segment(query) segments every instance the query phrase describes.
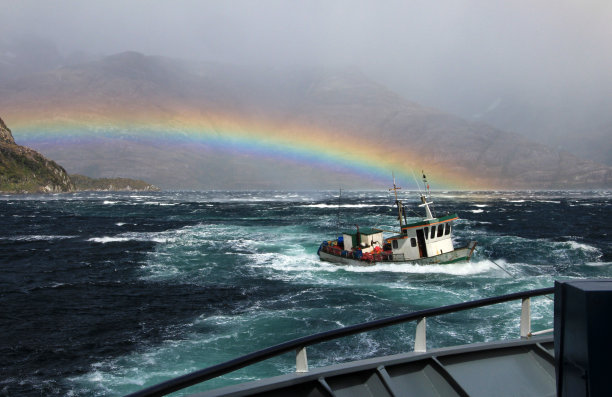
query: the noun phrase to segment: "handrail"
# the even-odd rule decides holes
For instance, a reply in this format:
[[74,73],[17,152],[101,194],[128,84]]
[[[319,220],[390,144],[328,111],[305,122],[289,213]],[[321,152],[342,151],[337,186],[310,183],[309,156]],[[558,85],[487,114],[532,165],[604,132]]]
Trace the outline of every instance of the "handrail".
[[526,299],[536,296],[548,295],[554,293],[554,287],[520,292],[435,308],[422,310],[336,329],[298,338],[239,357],[229,361],[183,375],[144,389],[128,395],[127,397],[145,397],[162,396],[205,381],[215,378],[242,368],[268,359],[291,351],[300,350],[308,346],[356,334],[370,331],[410,321],[472,309],[520,299]]

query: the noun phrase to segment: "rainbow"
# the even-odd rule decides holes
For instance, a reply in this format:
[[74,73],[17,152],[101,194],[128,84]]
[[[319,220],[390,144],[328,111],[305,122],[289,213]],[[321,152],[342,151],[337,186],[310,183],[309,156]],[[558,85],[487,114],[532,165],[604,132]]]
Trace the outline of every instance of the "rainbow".
[[77,111],[68,115],[64,108],[61,113],[37,114],[12,115],[9,124],[18,143],[26,146],[55,145],[66,147],[95,141],[102,138],[107,139],[119,138],[142,142],[152,142],[170,147],[181,145],[197,145],[217,151],[239,152],[259,157],[304,164],[330,170],[353,174],[385,186],[390,183],[392,171],[405,188],[416,188],[415,177],[419,178],[421,169],[426,169],[430,178],[436,183],[431,187],[444,189],[457,188],[471,188],[470,179],[449,173],[441,167],[432,167],[427,160],[414,153],[407,153],[405,149],[383,147],[353,136],[347,131],[324,129],[318,127],[251,118],[218,112],[213,115],[184,111],[180,114],[170,116],[136,112],[132,113],[98,114]]

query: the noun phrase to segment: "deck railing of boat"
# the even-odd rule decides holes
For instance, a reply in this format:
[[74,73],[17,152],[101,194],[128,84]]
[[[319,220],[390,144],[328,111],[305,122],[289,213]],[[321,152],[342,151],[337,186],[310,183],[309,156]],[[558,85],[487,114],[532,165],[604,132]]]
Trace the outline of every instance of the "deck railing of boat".
[[530,298],[553,294],[555,289],[551,287],[515,293],[413,312],[323,332],[299,338],[257,351],[229,361],[190,373],[147,388],[128,395],[128,397],[141,397],[162,396],[209,380],[274,357],[293,351],[296,355],[296,372],[308,372],[308,365],[306,351],[306,347],[328,341],[407,322],[417,321],[414,349],[415,352],[426,352],[426,319],[437,316],[521,299],[520,337],[525,338],[554,331],[550,329],[535,332],[531,332],[531,321]]

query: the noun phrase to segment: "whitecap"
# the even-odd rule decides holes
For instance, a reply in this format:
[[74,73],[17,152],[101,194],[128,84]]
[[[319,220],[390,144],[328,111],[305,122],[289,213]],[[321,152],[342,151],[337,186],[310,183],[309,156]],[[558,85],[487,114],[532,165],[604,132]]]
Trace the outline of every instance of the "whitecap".
[[114,236],[110,236],[94,237],[88,239],[87,241],[101,243],[105,244],[106,243],[120,242],[131,241],[149,241],[159,243],[165,243],[174,242],[178,237],[172,232],[145,232],[141,233],[133,232],[129,232],[127,233],[122,233]]
[[612,265],[612,262],[588,262],[584,265],[591,267],[603,267]]
[[572,249],[576,250],[580,250],[590,252],[598,252],[600,251],[597,247],[591,246],[587,244],[581,243],[574,241],[569,241],[564,244],[569,244]]
[[285,273],[282,278],[295,278],[297,272],[299,276],[307,276],[306,272],[319,271],[323,269],[322,264],[329,264],[326,262],[321,262],[317,256],[303,253],[301,254],[257,253],[252,255],[253,262],[250,265],[254,267],[265,267]]
[[[447,264],[434,264],[424,265],[404,263],[379,263],[367,266],[336,264],[319,260],[318,256],[306,254],[292,254],[288,255],[265,253],[252,254],[253,262],[250,266],[257,267],[266,267],[280,272],[274,278],[292,279],[301,278],[311,279],[315,276],[314,272],[336,272],[340,270],[355,273],[374,273],[387,272],[394,273],[472,275],[484,273],[499,268],[492,262],[487,260],[474,262]],[[321,279],[317,282],[327,283]]]
[[90,238],[86,241],[101,243],[103,244],[115,242],[122,242],[129,241],[132,239],[125,237],[114,237],[105,236],[101,237],[96,237]]
[[340,266],[345,270],[350,272],[369,273],[385,272],[402,273],[427,274],[440,274],[463,275],[473,275],[487,272],[497,267],[490,261],[486,261],[447,264],[430,264],[426,265],[410,264],[378,264],[371,266],[354,266],[346,265]]
[[77,237],[78,236],[66,235],[28,235],[24,236],[17,236],[5,238],[1,238],[10,241],[48,241],[55,240],[68,239]]
[[301,205],[301,207],[316,208],[369,208],[385,206],[383,207],[389,207],[389,205],[373,204],[343,204],[339,205],[335,204],[328,204],[321,203],[317,204],[307,204]]

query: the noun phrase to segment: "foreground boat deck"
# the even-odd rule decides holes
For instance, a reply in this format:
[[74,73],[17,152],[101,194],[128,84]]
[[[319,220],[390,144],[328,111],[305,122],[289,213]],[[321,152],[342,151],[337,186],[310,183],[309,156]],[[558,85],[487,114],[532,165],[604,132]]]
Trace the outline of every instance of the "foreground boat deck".
[[305,373],[293,373],[253,382],[233,386],[193,395],[199,397],[226,396],[293,396],[324,397],[335,396],[342,397],[379,396],[492,396],[496,395],[511,396],[556,396],[556,389],[553,335],[534,337],[522,340],[481,343],[433,350],[423,353],[414,352],[370,359],[313,369]]
[[[565,288],[563,283],[557,283],[556,287],[519,292],[412,312],[308,335],[253,352],[223,363],[186,374],[132,393],[131,397],[157,397],[177,391],[283,354],[295,353],[297,372],[195,394],[200,397],[213,396],[351,396],[486,396],[490,395],[509,396],[555,396],[555,364],[553,336],[542,336],[553,329],[531,332],[531,298],[553,294],[556,288]],[[448,314],[517,300],[521,301],[519,339],[440,348],[426,351],[426,319]],[[416,329],[413,352],[368,359],[309,370],[306,348],[313,345],[416,320]]]
[[[163,396],[285,353],[296,352],[296,373],[288,374],[195,394],[199,397],[222,396],[339,396],[343,397],[380,396],[524,396],[606,396],[610,394],[609,361],[612,351],[609,341],[612,325],[609,315],[612,304],[612,279],[555,281],[555,287],[514,293],[407,313],[302,337],[260,350],[217,365],[189,373],[131,394],[130,397],[151,397]],[[426,320],[429,318],[521,299],[520,339],[480,343],[426,350]],[[308,346],[403,323],[417,321],[413,352],[338,364],[309,371],[306,350]],[[531,298],[554,294],[554,329],[531,332]]]

